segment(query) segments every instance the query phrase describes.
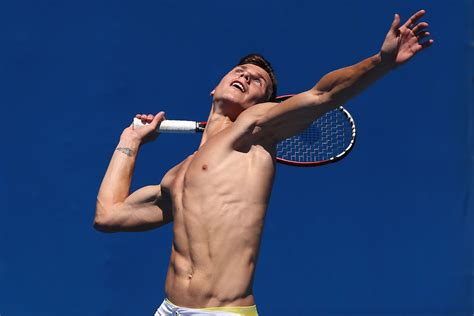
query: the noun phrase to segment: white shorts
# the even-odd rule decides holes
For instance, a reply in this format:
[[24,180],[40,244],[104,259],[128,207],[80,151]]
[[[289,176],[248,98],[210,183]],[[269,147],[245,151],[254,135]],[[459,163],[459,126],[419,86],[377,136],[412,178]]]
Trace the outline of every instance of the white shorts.
[[253,316],[258,316],[257,310],[255,305],[246,307],[218,307],[212,308],[194,309],[177,306],[172,303],[166,298],[153,316],[177,316],[181,315],[194,316],[204,316],[208,315],[225,316],[234,316],[238,315]]

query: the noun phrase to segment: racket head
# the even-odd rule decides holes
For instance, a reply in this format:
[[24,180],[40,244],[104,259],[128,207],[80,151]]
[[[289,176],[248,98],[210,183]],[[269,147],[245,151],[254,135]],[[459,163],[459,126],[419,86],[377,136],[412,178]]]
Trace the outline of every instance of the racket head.
[[[339,161],[348,155],[353,148],[356,140],[356,128],[354,120],[349,112],[342,106],[326,113],[317,119],[305,130],[301,133],[286,139],[277,144],[276,153],[276,160],[280,163],[293,166],[308,167],[319,166]],[[294,95],[285,95],[276,98],[276,102],[280,103],[292,97]]]

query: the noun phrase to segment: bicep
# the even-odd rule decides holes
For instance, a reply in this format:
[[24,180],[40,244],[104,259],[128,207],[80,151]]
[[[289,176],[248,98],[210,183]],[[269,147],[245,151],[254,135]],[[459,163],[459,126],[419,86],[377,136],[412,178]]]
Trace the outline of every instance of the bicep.
[[270,137],[277,142],[297,134],[301,132],[305,129],[316,119],[328,111],[332,109],[325,93],[319,92],[314,90],[310,90],[296,95],[272,107],[267,111],[258,116],[256,120],[256,129],[266,137]]
[[144,231],[159,227],[173,220],[172,213],[172,208],[171,201],[167,195],[162,192],[160,184],[153,186],[146,186],[132,193],[124,202],[113,206],[109,213],[106,223],[102,230],[109,231]]

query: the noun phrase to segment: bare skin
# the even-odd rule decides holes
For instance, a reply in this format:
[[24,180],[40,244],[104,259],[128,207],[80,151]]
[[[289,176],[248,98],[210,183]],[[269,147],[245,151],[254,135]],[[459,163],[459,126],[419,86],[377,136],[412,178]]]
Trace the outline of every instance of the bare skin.
[[99,230],[108,232],[149,230],[173,221],[174,236],[165,289],[167,297],[177,305],[196,308],[230,306],[246,306],[255,304],[252,287],[262,230],[275,172],[275,146],[278,141],[301,131],[319,116],[345,102],[394,68],[406,62],[419,52],[433,43],[432,39],[420,44],[420,40],[428,36],[427,22],[417,22],[424,14],[422,9],[400,27],[400,18],[397,14],[379,53],[355,65],[332,72],[322,78],[313,88],[279,104],[264,101],[269,91],[270,77],[262,68],[249,64],[234,68],[223,78],[213,93],[213,101],[207,127],[198,150],[166,173],[159,185],[142,188],[131,194],[129,190],[137,153],[141,145],[156,138],[156,128],[164,118],[164,112],[153,115],[138,114],[137,118],[149,124],[141,128],[128,127],[123,132],[99,191],[94,225]]

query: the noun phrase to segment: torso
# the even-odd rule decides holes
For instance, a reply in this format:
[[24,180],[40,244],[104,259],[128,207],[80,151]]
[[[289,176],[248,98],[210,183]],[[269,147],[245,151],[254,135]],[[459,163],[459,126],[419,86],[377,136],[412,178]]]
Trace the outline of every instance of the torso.
[[174,234],[171,257],[166,280],[166,295],[175,304],[188,307],[240,306],[254,305],[252,283],[257,260],[261,235],[275,170],[274,146],[254,143],[249,143],[236,149],[236,144],[241,132],[230,126],[210,138],[197,151],[167,173],[161,183],[162,190],[170,196],[173,206],[174,223],[173,230]]

